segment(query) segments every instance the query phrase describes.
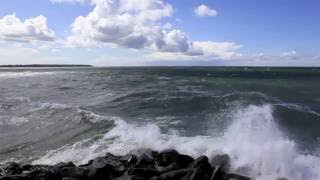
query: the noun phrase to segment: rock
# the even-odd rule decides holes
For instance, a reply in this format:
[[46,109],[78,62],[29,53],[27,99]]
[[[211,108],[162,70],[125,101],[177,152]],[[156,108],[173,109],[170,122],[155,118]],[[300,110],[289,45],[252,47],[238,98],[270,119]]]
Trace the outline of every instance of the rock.
[[160,174],[160,172],[156,171],[158,170],[147,168],[132,168],[128,170],[128,175],[133,175],[142,177],[146,178],[150,178],[154,176],[159,176]]
[[53,166],[54,169],[59,169],[65,167],[77,167],[73,164],[75,163],[69,162],[66,163],[62,162],[60,163],[59,163]]
[[154,159],[153,159],[149,156],[146,154],[142,154],[142,155],[138,157],[136,164],[133,166],[136,168],[155,168],[154,163]]
[[143,177],[133,176],[126,175],[122,176],[112,179],[113,180],[147,180],[147,179]]
[[173,163],[169,165],[164,167],[162,166],[158,166],[157,164],[156,168],[158,172],[159,171],[161,173],[169,172],[170,171],[177,170],[178,168],[177,164],[175,163]]
[[32,169],[33,165],[27,164],[26,164],[22,166],[22,170],[25,171],[30,171]]
[[221,169],[222,171],[227,172],[229,171],[230,167],[230,157],[228,155],[224,154],[225,155],[218,155],[214,157],[211,161],[211,165],[214,167],[222,168]]
[[227,174],[223,171],[221,167],[215,167],[215,168],[211,176],[210,180],[227,180]]
[[104,156],[106,157],[99,157],[93,160],[89,161],[89,163],[85,165],[79,166],[80,167],[81,167],[88,170],[88,177],[91,179],[99,180],[100,179],[106,179],[121,176],[124,172],[126,169],[126,167],[121,163],[120,158],[108,153]]
[[63,177],[65,178],[62,178],[62,180],[78,180],[76,179],[67,177]]
[[31,171],[28,175],[29,176],[31,180],[55,180],[60,179],[59,177],[54,174],[51,170],[48,170],[43,168],[39,168],[39,169]]
[[59,169],[56,173],[56,175],[62,178],[71,178],[79,180],[86,180],[88,176],[88,170],[80,167],[63,167]]
[[97,158],[92,161],[91,162],[88,166],[82,168],[84,168],[88,170],[88,175],[89,179],[95,180],[99,180],[108,179],[112,176],[112,174],[114,171],[114,167],[108,163],[105,159],[106,158]]
[[160,152],[156,157],[156,167],[159,171],[164,172],[165,172],[178,169],[182,169],[188,167],[188,165],[194,161],[195,160],[191,157],[186,155],[182,155],[177,152],[178,151],[172,150],[167,150]]
[[228,174],[227,177],[228,180],[251,180],[251,178],[237,174]]
[[18,163],[14,162],[9,162],[5,163],[1,165],[0,166],[0,175],[5,176],[19,174],[21,174],[23,170],[22,168]]
[[21,174],[17,175],[13,175],[5,176],[0,177],[0,180],[31,180],[30,177],[25,174]]
[[211,165],[209,162],[208,158],[206,156],[202,156],[198,158],[195,161],[189,165],[189,168],[193,168],[193,172],[189,177],[185,177],[184,179],[197,180],[209,180],[212,174],[213,170],[212,166]]
[[163,174],[158,177],[155,177],[151,179],[153,180],[179,180],[183,178],[185,176],[191,173],[193,173],[193,170],[191,169],[181,169],[179,170],[171,171]]
[[127,155],[120,157],[120,162],[126,166],[127,167],[128,167],[135,164],[135,162],[136,164],[138,159],[137,156],[130,154],[128,155]]

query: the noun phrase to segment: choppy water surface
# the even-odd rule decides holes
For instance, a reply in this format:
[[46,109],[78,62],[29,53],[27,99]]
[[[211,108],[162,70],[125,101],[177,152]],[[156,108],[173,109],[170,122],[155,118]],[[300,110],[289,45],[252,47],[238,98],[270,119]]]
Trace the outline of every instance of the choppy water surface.
[[202,155],[213,156],[224,152],[231,156],[233,170],[262,180],[273,179],[284,176],[294,180],[320,180],[320,68],[207,68],[161,67],[154,68],[60,68],[0,69],[0,161],[7,161],[11,160],[45,164],[54,164],[61,161],[72,161],[79,164],[85,163],[92,158],[110,152],[118,155],[135,152],[143,148],[158,150],[173,148],[195,157]]

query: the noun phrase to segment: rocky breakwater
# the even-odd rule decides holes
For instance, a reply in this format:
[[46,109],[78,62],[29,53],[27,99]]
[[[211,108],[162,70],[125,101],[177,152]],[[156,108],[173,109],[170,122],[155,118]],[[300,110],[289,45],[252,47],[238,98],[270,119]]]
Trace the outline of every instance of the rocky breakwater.
[[115,156],[109,153],[102,157],[95,158],[86,164],[77,166],[71,162],[66,163],[64,162],[52,166],[46,165],[22,165],[14,162],[10,162],[0,165],[0,180],[248,180],[251,178],[237,174],[229,173],[230,159],[227,155],[219,155],[210,160],[206,156],[202,156],[196,159],[186,155],[180,154],[174,150],[168,150],[161,152],[156,152],[149,150],[139,156],[133,155],[119,156]]

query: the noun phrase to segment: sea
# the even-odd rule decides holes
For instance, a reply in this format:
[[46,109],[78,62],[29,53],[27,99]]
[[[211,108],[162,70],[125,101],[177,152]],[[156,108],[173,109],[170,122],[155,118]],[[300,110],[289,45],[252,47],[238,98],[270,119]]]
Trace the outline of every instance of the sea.
[[54,165],[59,162],[71,161],[79,165],[108,152],[118,155],[140,152],[147,149],[159,151],[172,148],[196,158],[204,154],[210,158],[220,154],[228,154],[231,159],[231,171],[243,174],[258,180],[274,180],[280,177],[285,177],[291,180],[320,180],[320,68],[252,67],[123,67],[105,68],[99,67],[63,68],[0,68],[0,162],[14,161],[25,163]]

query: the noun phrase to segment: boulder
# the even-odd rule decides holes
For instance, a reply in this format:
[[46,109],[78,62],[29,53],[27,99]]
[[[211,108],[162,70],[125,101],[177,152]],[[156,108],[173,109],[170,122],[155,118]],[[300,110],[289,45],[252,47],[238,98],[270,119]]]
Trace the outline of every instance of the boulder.
[[187,180],[189,179],[192,180],[209,180],[212,174],[213,170],[213,169],[210,163],[209,162],[208,158],[206,156],[202,156],[198,158],[194,161],[194,162],[189,165],[190,166],[188,167],[193,169],[193,173],[183,179]]
[[31,180],[29,176],[25,174],[18,174],[20,175],[15,175],[3,176],[1,177],[0,175],[0,180]]
[[186,176],[189,176],[187,175],[193,173],[193,170],[191,169],[181,169],[179,170],[171,171],[160,175],[159,177],[153,177],[152,180],[179,180]]
[[26,164],[22,166],[22,170],[25,171],[30,171],[32,169],[33,165],[27,164]]
[[162,172],[164,172],[172,170],[187,168],[189,164],[190,164],[195,160],[191,157],[186,155],[179,154],[177,151],[173,150],[166,150],[161,152],[155,157],[156,165],[157,169]]
[[136,168],[152,168],[156,167],[154,165],[154,159],[146,154],[143,154],[139,156],[135,165],[133,166]]
[[128,171],[128,175],[133,175],[146,178],[150,178],[155,176],[159,176],[160,174],[160,172],[156,171],[158,170],[147,168],[130,168]]
[[129,155],[121,156],[120,158],[120,162],[127,167],[128,167],[135,164],[135,162],[136,164],[138,159],[137,156],[130,154]]
[[228,178],[227,179],[227,174],[223,171],[221,167],[215,167],[215,168],[211,176],[210,180],[227,180]]
[[42,168],[42,169],[40,168],[35,170],[34,170],[29,173],[28,176],[29,176],[31,180],[56,180],[61,178],[59,177],[53,173],[53,171]]
[[62,178],[71,178],[79,180],[86,180],[88,176],[88,170],[80,167],[64,167],[60,168],[57,172],[55,172],[57,176],[58,176]]
[[225,155],[219,155],[215,156],[212,160],[211,158],[211,165],[214,167],[221,168],[222,171],[227,172],[229,171],[230,167],[230,157],[228,155],[224,154]]
[[111,180],[148,180],[146,178],[142,177],[135,176],[129,175],[123,175],[125,176],[121,176],[113,179]]
[[238,174],[228,174],[227,177],[228,180],[251,180],[251,178]]
[[82,168],[86,169],[88,172],[88,178],[94,180],[101,180],[108,179],[112,176],[113,176],[114,171],[114,167],[103,157],[99,157],[101,158],[97,158],[90,162],[90,164],[86,166],[82,166]]
[[0,166],[0,176],[3,175],[1,176],[13,175],[17,174],[21,174],[23,170],[21,166],[18,163],[14,162],[9,162],[5,163],[1,165]]

